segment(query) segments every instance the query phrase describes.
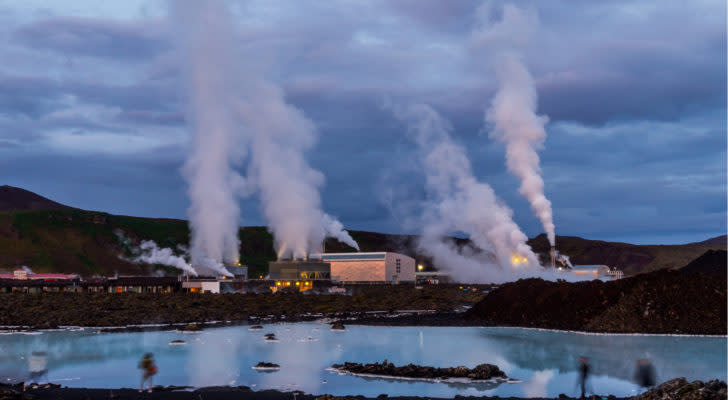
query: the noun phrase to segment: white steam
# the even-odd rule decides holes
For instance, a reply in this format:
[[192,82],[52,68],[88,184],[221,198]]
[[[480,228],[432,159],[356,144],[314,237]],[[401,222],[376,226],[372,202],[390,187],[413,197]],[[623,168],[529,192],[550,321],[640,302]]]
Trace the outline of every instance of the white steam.
[[141,242],[140,248],[141,254],[133,259],[134,262],[143,262],[151,264],[160,264],[170,266],[181,270],[188,274],[197,276],[197,273],[191,265],[186,261],[184,257],[176,255],[171,248],[159,248],[155,242],[150,240],[146,240]]
[[228,84],[234,75],[228,55],[230,47],[231,21],[221,1],[174,1],[172,5],[172,17],[179,30],[175,36],[178,40],[189,100],[187,118],[192,134],[189,154],[183,169],[183,174],[188,183],[188,192],[191,203],[188,212],[191,234],[191,256],[193,265],[220,273],[230,275],[221,263],[239,261],[238,223],[240,214],[238,198],[244,182],[242,178],[232,167],[241,163],[244,154],[239,149],[230,108],[231,95]]
[[[184,170],[192,202],[189,213],[192,230],[192,255],[194,264],[221,268],[220,261],[237,262],[239,244],[237,234],[240,213],[236,198],[244,191],[259,194],[263,214],[275,239],[275,247],[279,258],[302,257],[320,250],[333,219],[323,214],[319,189],[324,183],[324,176],[308,164],[304,154],[315,145],[317,136],[314,124],[297,109],[286,102],[283,90],[263,75],[272,68],[260,63],[270,58],[268,54],[260,54],[245,36],[236,36],[232,23],[232,16],[225,3],[218,1],[179,1],[173,3],[177,24],[183,27],[184,35],[180,35],[191,61],[188,77],[192,99],[191,116],[195,133],[191,153]],[[233,149],[250,149],[246,181],[232,168],[242,163],[245,153]],[[332,234],[336,239],[353,241],[339,226]]]
[[508,170],[521,180],[519,191],[529,202],[531,207],[542,223],[551,246],[555,246],[555,227],[553,221],[551,202],[544,196],[544,183],[539,165],[540,161],[537,150],[542,149],[546,134],[544,127],[549,118],[536,114],[537,102],[537,93],[533,79],[523,62],[520,49],[527,43],[532,32],[538,25],[538,18],[534,13],[523,11],[513,5],[507,4],[503,7],[502,20],[490,24],[491,15],[488,7],[482,6],[478,11],[481,26],[473,33],[472,48],[476,51],[487,51],[489,59],[493,61],[499,88],[485,116],[485,121],[493,126],[492,137],[506,144],[506,157]]
[[568,255],[562,254],[557,251],[556,252],[556,263],[558,264],[567,266],[569,268],[573,268],[573,266]]
[[323,223],[325,228],[326,236],[331,237],[336,239],[340,242],[348,245],[358,251],[360,250],[359,246],[345,229],[342,223],[333,217],[327,214],[324,214],[323,218]]
[[[539,265],[537,257],[526,243],[527,238],[512,220],[512,211],[498,199],[490,186],[477,180],[474,176],[465,149],[453,141],[450,135],[451,125],[429,106],[419,104],[408,107],[393,107],[395,115],[408,125],[408,131],[416,143],[426,178],[427,193],[433,200],[425,205],[422,234],[418,244],[420,250],[433,257],[436,265],[448,269],[456,280],[463,282],[500,282],[511,279],[515,271],[522,270],[536,270]],[[467,233],[476,248],[461,248],[452,243],[444,242],[443,237],[454,232]]]

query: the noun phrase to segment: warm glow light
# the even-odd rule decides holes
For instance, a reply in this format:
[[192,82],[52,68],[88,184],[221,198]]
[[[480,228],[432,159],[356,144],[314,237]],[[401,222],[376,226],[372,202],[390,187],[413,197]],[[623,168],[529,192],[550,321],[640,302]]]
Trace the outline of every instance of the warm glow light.
[[298,285],[299,287],[300,283],[298,281],[295,283],[297,287]]
[[276,282],[276,285],[279,286],[281,285],[281,282]]
[[419,264],[418,266],[418,270],[421,271],[422,271],[424,267],[422,266],[424,265]]
[[528,262],[527,258],[516,253],[513,253],[511,257],[511,263],[513,266],[517,266],[521,264],[528,264]]

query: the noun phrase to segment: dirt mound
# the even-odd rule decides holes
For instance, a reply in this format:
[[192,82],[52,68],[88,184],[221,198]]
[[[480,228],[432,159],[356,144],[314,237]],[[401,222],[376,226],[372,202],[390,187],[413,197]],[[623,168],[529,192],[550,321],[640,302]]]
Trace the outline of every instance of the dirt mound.
[[726,334],[726,282],[722,279],[710,279],[702,275],[686,274],[670,271],[660,271],[616,281],[606,282],[597,281],[570,283],[564,281],[552,282],[536,279],[528,279],[506,284],[493,291],[466,313],[465,319],[482,324],[506,325],[558,329],[608,332],[647,333]]
[[708,250],[702,255],[679,270],[682,272],[689,273],[720,274],[726,275],[728,264],[727,260],[728,254],[725,250]]
[[67,209],[71,207],[60,204],[41,196],[27,190],[7,185],[0,186],[0,211],[29,210],[54,209]]

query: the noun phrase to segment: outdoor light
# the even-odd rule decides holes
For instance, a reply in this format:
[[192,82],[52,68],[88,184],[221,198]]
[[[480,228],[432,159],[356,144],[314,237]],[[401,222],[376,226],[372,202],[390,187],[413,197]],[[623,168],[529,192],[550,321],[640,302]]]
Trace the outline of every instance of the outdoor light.
[[422,264],[419,264],[417,267],[419,271],[422,271],[424,267],[423,266]]

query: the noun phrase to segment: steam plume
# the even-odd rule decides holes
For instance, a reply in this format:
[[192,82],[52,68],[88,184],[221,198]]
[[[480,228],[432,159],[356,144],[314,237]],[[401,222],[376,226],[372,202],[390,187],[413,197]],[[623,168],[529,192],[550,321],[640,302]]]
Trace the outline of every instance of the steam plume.
[[279,258],[303,257],[314,251],[319,251],[325,234],[319,189],[324,184],[324,177],[320,172],[311,168],[304,157],[304,152],[312,147],[315,141],[315,129],[313,123],[295,108],[285,103],[283,91],[254,73],[246,74],[245,93],[235,101],[237,117],[249,135],[252,152],[248,175],[249,182],[259,191],[264,215],[275,238],[275,246]]
[[536,114],[537,102],[537,94],[533,79],[523,62],[520,50],[527,42],[531,33],[538,25],[538,19],[534,13],[523,11],[513,5],[505,4],[502,19],[497,23],[489,24],[489,9],[482,5],[479,12],[481,26],[473,34],[473,48],[477,51],[482,49],[494,51],[490,54],[499,84],[499,88],[485,116],[486,123],[494,125],[490,136],[506,144],[507,168],[522,181],[519,191],[529,202],[532,209],[541,221],[551,246],[555,246],[555,227],[553,221],[551,203],[544,195],[544,182],[542,178],[537,150],[542,148],[546,135],[544,127],[549,118]]
[[340,242],[344,243],[354,248],[358,251],[360,250],[359,246],[345,229],[342,223],[331,216],[327,214],[324,214],[324,219],[323,221],[327,237],[331,237],[335,238]]
[[189,184],[188,192],[191,203],[188,212],[191,234],[191,258],[194,265],[220,273],[230,275],[221,262],[237,262],[239,258],[238,226],[240,214],[237,195],[244,183],[242,178],[232,167],[242,161],[243,154],[235,149],[239,149],[229,107],[231,98],[228,84],[232,76],[230,61],[227,57],[230,47],[231,21],[221,1],[178,1],[172,2],[175,25],[181,30],[176,36],[180,41],[190,102],[187,115],[192,135],[189,154],[183,168],[183,174]]
[[160,264],[174,267],[183,271],[189,274],[197,276],[197,272],[192,267],[183,257],[175,255],[171,248],[159,248],[155,242],[150,240],[144,240],[140,244],[141,255],[133,259],[134,262],[145,262],[151,264]]
[[[239,212],[236,196],[244,189],[249,193],[258,192],[263,213],[275,238],[275,245],[279,258],[302,257],[321,250],[321,245],[333,220],[322,212],[319,190],[324,183],[324,176],[309,165],[304,155],[316,142],[316,127],[298,109],[286,103],[283,90],[265,77],[263,72],[270,69],[259,61],[267,56],[256,53],[244,37],[235,37],[230,12],[221,1],[174,2],[178,15],[185,16],[193,62],[190,74],[193,100],[192,117],[196,129],[192,153],[185,167],[185,175],[189,180],[192,203],[189,215],[193,230],[192,255],[195,263],[210,263],[219,266],[219,261],[237,261],[239,245],[237,235]],[[246,182],[230,167],[242,162],[244,154],[232,150],[241,147],[251,149]],[[353,242],[343,230],[338,226],[335,237]],[[226,58],[227,53],[237,52],[235,57]]]
[[[538,259],[526,243],[527,238],[512,220],[512,211],[498,199],[490,186],[477,180],[473,175],[471,165],[464,148],[453,141],[450,135],[451,125],[429,106],[419,104],[404,108],[394,107],[395,116],[408,124],[408,130],[417,146],[424,169],[428,193],[434,200],[426,205],[423,221],[423,230],[419,244],[420,249],[433,257],[437,265],[447,268],[451,271],[454,278],[463,282],[491,282],[507,280],[515,270],[538,266]],[[477,249],[459,248],[451,243],[442,242],[443,237],[453,232],[463,232],[469,234]]]

